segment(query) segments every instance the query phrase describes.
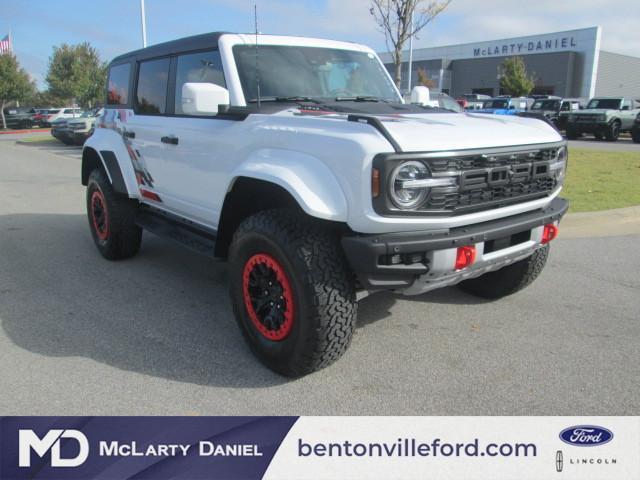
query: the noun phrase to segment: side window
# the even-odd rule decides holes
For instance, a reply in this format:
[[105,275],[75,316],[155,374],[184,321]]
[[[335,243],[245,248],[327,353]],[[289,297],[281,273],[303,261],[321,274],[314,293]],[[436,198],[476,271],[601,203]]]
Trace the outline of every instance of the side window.
[[74,112],[74,110],[72,109],[66,109],[62,112],[65,114],[73,114]]
[[175,114],[184,114],[182,107],[182,88],[185,83],[212,83],[224,87],[226,86],[221,61],[220,53],[217,51],[208,51],[182,55],[177,58],[175,101]]
[[561,111],[569,111],[571,106],[570,102],[562,102],[561,107]]
[[622,109],[625,110],[630,110],[631,108],[631,101],[629,100],[623,100],[622,105]]
[[108,84],[107,105],[128,105],[128,93],[130,70],[130,64],[121,64],[110,68],[108,80]]
[[170,59],[164,57],[163,59],[147,61],[140,63],[136,93],[136,112],[142,114],[164,114],[166,110],[166,101]]

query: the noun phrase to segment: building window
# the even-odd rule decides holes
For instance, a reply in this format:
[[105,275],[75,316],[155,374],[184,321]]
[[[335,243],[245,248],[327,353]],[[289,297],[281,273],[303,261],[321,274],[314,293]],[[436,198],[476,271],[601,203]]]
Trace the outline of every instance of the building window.
[[142,114],[164,114],[166,110],[166,101],[170,59],[168,57],[163,59],[141,62],[139,68],[136,96],[136,112]]

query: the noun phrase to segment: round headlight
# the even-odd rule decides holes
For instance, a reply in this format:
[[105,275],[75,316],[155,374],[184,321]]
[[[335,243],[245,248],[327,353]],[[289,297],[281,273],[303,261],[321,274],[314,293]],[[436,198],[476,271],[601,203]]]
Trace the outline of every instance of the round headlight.
[[415,208],[424,201],[428,193],[429,189],[424,187],[411,186],[412,181],[429,178],[429,171],[425,165],[417,161],[408,161],[397,166],[393,171],[390,178],[390,196],[393,203],[398,207],[402,209],[408,209]]

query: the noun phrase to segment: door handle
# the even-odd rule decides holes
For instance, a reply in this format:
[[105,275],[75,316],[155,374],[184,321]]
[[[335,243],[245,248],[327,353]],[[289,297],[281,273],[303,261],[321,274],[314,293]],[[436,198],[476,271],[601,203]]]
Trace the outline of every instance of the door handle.
[[133,139],[134,137],[135,139],[135,132],[133,131],[125,131],[124,134],[125,137]]
[[161,142],[163,143],[175,145],[178,145],[179,141],[178,137],[172,136],[164,136],[162,137],[161,138]]

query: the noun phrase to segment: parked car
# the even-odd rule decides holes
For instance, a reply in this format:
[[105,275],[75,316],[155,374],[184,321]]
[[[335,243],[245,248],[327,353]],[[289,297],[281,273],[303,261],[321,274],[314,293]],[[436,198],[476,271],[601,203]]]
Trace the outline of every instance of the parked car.
[[68,128],[68,118],[59,118],[50,123],[51,128],[50,132],[52,136],[63,143],[67,145],[72,145],[73,141],[70,135],[70,132]]
[[104,110],[102,109],[96,109],[84,112],[79,118],[67,120],[67,127],[66,125],[67,134],[73,144],[81,146],[93,132],[96,119],[103,114]]
[[505,115],[513,115],[519,112],[527,111],[527,99],[524,97],[513,97],[501,96],[488,100],[484,101],[482,109],[474,111],[477,113],[487,113]]
[[638,143],[640,143],[640,113],[638,113],[632,127],[631,133],[633,142]]
[[46,118],[42,120],[41,125],[46,127],[47,126],[51,126],[54,121],[58,119],[62,118],[66,119],[79,117],[82,113],[83,109],[79,108],[69,107],[63,108],[57,108],[48,110]]
[[[580,101],[577,99],[563,99],[559,97],[550,97],[552,98],[540,99],[535,100],[530,110],[532,112],[540,113],[550,120],[559,130],[564,130],[566,126],[566,121],[570,112],[578,111],[580,108]],[[560,116],[564,111],[567,115]]]
[[[352,43],[286,36],[209,33],[144,48],[115,58],[108,67],[107,107],[83,149],[80,176],[86,191],[88,225],[98,252],[109,261],[132,257],[140,250],[143,229],[178,242],[202,254],[227,259],[231,301],[236,322],[254,353],[272,370],[291,377],[304,375],[333,363],[347,350],[356,326],[357,299],[381,289],[411,296],[458,283],[468,293],[493,299],[512,294],[530,284],[541,273],[568,203],[559,197],[567,167],[567,144],[553,127],[537,119],[466,114],[405,103],[374,49]],[[256,44],[260,55],[259,82],[256,73]]]
[[640,110],[640,104],[632,99],[620,97],[598,97],[590,99],[586,109],[569,113],[566,129],[567,138],[575,139],[586,133],[593,134],[596,139],[601,139],[605,138],[610,141],[616,141],[622,132],[631,132],[635,120]]
[[36,126],[42,126],[42,123],[45,121],[48,114],[48,109],[36,108],[38,109],[34,109],[34,113],[32,116],[32,123]]
[[[33,108],[25,107],[12,107],[3,109],[7,128],[16,129],[28,129],[33,127],[33,122],[32,117],[35,112]],[[0,128],[2,127],[1,120],[0,122]]]

